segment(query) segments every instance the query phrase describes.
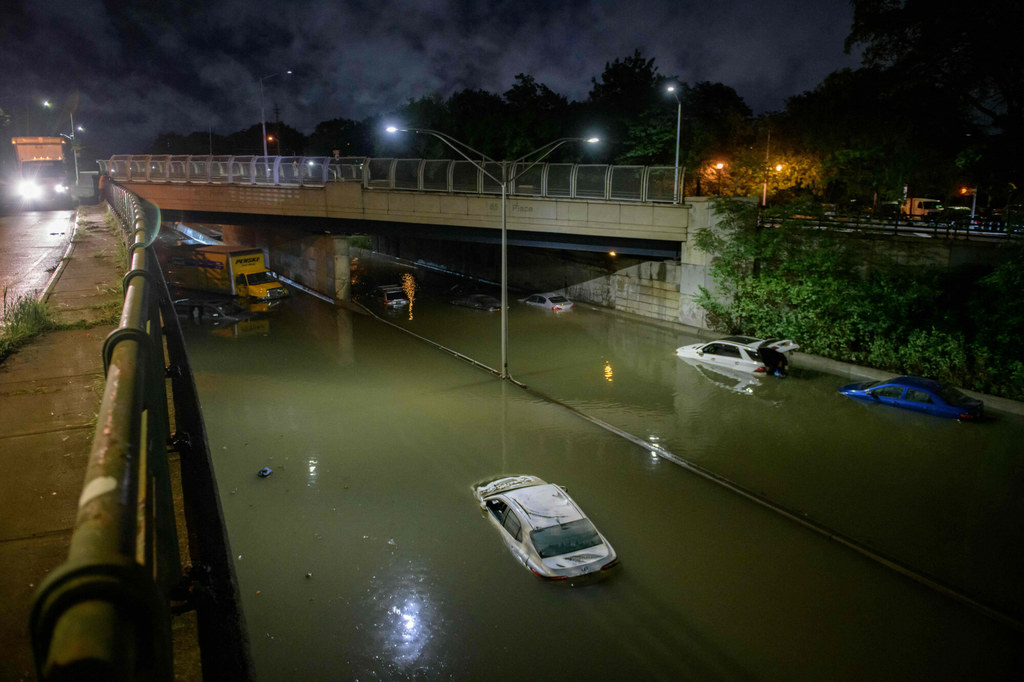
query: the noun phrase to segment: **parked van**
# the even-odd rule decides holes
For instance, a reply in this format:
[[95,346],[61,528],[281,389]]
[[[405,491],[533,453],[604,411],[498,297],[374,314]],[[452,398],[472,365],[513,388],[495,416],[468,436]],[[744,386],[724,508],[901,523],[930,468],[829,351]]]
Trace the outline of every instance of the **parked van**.
[[943,210],[940,201],[935,199],[921,198],[909,198],[903,200],[900,205],[901,216],[907,217],[911,220],[925,220],[937,217]]

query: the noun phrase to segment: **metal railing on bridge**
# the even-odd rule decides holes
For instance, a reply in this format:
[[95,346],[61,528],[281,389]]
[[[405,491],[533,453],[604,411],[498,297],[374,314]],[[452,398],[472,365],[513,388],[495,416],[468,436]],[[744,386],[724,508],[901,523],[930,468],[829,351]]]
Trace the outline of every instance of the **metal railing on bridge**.
[[[196,609],[203,679],[253,679],[251,661],[232,563],[196,393],[183,342],[166,284],[151,246],[159,228],[159,209],[113,184],[107,189],[108,201],[128,236],[130,269],[123,279],[124,300],[119,325],[104,341],[103,356],[106,381],[67,560],[51,572],[39,588],[32,608],[30,630],[39,680],[122,679],[173,680],[171,624],[172,601],[176,610]],[[179,453],[182,498],[192,570],[183,574],[172,485],[171,447]],[[172,442],[167,380],[173,389],[175,433]]]
[[[101,172],[119,181],[136,182],[211,184],[294,187],[321,187],[333,182],[358,182],[368,189],[377,189],[479,194],[501,194],[501,186],[467,160],[345,157],[116,155],[99,163]],[[615,201],[673,203],[676,168],[663,166],[628,166],[556,163],[545,163],[529,166],[520,163],[509,169],[509,177],[517,177],[508,190],[514,196]],[[494,176],[501,177],[501,163],[487,163],[484,167]]]

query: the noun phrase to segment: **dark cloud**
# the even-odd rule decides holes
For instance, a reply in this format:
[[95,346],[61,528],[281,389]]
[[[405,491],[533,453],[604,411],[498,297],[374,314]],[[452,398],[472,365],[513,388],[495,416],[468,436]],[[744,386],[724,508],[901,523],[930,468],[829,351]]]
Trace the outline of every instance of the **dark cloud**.
[[263,81],[268,119],[278,109],[283,120],[307,134],[320,121],[341,117],[359,120],[391,110],[412,98],[435,94],[443,97],[466,87],[504,93],[519,73],[527,73],[569,99],[583,100],[608,61],[631,55],[636,48],[655,60],[661,74],[687,82],[718,81],[733,87],[756,112],[782,108],[786,98],[816,86],[829,72],[857,63],[841,49],[850,26],[851,10],[846,0],[705,1],[657,0],[554,2],[543,0],[352,0],[343,2],[231,0],[201,4],[183,0],[74,0],[6,0],[3,10],[0,105],[19,121],[43,115],[32,109],[42,96],[63,101],[80,91],[76,115],[94,144],[109,153],[143,150],[160,131],[230,133],[260,121],[260,77]]

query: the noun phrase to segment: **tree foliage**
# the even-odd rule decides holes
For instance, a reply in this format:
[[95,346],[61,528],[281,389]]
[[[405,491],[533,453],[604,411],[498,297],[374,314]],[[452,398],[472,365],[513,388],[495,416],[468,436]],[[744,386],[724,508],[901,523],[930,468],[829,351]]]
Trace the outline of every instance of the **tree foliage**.
[[[777,227],[764,227],[758,220],[758,207],[750,201],[716,200],[715,209],[722,218],[719,230],[702,229],[695,237],[696,246],[711,255],[715,291],[702,288],[696,302],[707,312],[708,324],[723,332],[793,338],[808,352],[900,373],[929,376],[972,389],[1018,398],[1024,397],[1024,362],[1020,357],[1018,340],[1024,332],[1024,313],[1008,293],[1024,285],[1024,248],[1015,245],[1015,256],[999,267],[987,270],[899,267],[881,257],[865,268],[861,242],[843,233],[809,229],[791,220],[781,219]],[[792,206],[782,214],[806,212],[809,207]]]

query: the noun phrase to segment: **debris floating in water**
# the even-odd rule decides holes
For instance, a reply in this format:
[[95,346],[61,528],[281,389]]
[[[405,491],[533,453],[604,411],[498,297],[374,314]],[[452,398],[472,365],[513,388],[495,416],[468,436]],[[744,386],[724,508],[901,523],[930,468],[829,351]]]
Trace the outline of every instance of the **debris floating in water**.
[[258,476],[262,478],[268,476],[272,473],[272,469],[268,467],[264,467],[258,471]]

